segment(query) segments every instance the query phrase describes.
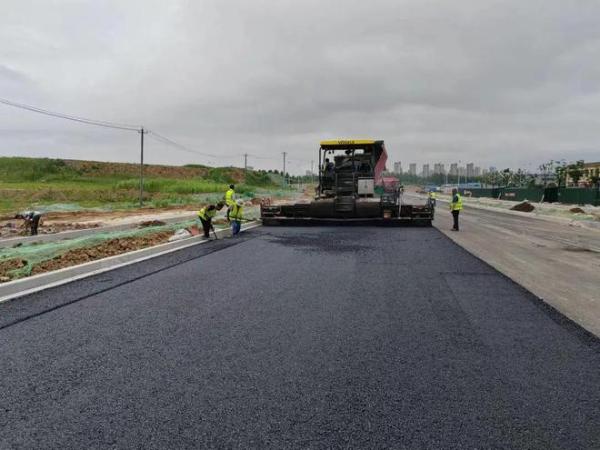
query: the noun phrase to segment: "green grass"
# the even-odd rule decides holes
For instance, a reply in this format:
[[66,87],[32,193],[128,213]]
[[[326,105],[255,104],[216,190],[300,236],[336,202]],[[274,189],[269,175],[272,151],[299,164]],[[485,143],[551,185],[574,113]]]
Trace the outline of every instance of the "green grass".
[[[144,181],[144,190],[149,193],[165,193],[188,194],[194,194],[216,192],[225,192],[227,189],[227,184],[203,180],[188,180],[166,179],[151,179]],[[118,189],[123,189],[127,190],[134,189],[139,189],[139,180],[133,179],[118,181],[115,186]]]
[[[54,210],[54,205],[86,208],[123,209],[135,207],[139,205],[139,179],[131,174],[131,165],[126,166],[115,163],[88,163],[84,165],[78,165],[58,159],[0,157],[0,213],[7,214],[22,209],[34,207],[44,210]],[[161,170],[167,167],[167,174],[181,175],[178,177],[163,177],[147,175],[144,184],[144,203],[150,207],[165,207],[175,205],[194,205],[205,201],[209,197],[211,202],[220,199],[231,183],[235,184],[237,193],[250,197],[256,193],[278,189],[269,175],[263,172],[246,171],[230,167],[210,168],[198,165],[189,165],[187,169],[165,166],[160,166]],[[245,178],[245,183],[239,183],[240,178]],[[151,168],[159,166],[149,166],[148,172],[152,172]]]

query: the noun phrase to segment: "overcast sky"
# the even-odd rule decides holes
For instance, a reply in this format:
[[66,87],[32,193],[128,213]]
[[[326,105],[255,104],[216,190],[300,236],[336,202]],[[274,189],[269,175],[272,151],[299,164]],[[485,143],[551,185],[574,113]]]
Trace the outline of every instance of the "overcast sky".
[[[248,157],[250,166],[280,169],[282,151],[289,152],[289,170],[297,172],[309,169],[321,139],[343,137],[371,137],[385,140],[392,161],[407,163],[472,161],[481,166],[534,168],[547,159],[600,160],[600,1],[596,0],[324,0],[66,1],[3,0],[0,18],[0,97],[64,113],[110,121],[143,125],[200,152],[219,155],[219,159],[183,152],[147,138],[147,162],[176,164],[196,162],[223,165],[242,165],[244,152],[264,158]],[[139,136],[134,132],[98,128],[46,117],[0,105],[0,154],[135,162],[139,156]]]

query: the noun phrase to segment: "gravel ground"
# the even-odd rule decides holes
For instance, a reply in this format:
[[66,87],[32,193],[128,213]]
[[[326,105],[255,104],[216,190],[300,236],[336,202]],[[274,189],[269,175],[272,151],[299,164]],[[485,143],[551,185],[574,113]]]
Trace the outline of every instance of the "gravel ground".
[[291,448],[600,448],[600,341],[464,250],[433,228],[356,228],[273,228],[253,230],[240,239],[213,242],[0,305],[0,448]]

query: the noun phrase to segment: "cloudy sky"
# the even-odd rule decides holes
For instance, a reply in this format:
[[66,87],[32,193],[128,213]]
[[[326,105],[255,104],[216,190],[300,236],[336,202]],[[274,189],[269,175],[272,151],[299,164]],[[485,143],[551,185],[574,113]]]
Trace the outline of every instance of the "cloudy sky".
[[[199,0],[191,1],[125,0],[111,1],[55,0],[3,0],[0,18],[0,98],[83,117],[144,126],[204,155],[189,153],[147,137],[147,161],[158,163],[243,164],[242,153],[249,153],[250,166],[279,169],[283,151],[288,152],[290,171],[299,172],[309,169],[320,139],[342,137],[373,137],[385,140],[392,160],[407,163],[472,161],[481,166],[534,168],[547,159],[600,160],[600,0],[251,0]],[[126,161],[137,161],[140,137],[134,132],[94,127],[39,115],[0,104],[0,154]]]

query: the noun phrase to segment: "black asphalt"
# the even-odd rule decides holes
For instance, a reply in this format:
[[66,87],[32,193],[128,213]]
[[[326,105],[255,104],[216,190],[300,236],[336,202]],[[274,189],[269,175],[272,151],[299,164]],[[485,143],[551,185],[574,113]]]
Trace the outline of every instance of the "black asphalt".
[[431,228],[355,228],[265,228],[251,231],[242,238],[209,243],[63,286],[0,306],[0,448],[541,448],[600,448],[600,342]]

